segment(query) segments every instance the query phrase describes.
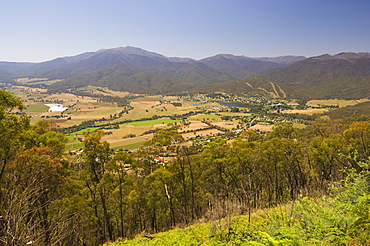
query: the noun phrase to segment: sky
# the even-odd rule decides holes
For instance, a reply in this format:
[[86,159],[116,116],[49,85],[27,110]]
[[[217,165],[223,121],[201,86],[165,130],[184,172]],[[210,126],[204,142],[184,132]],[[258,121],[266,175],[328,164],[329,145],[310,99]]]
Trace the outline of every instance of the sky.
[[270,57],[286,55],[302,55],[308,57],[324,54],[336,54],[342,52],[370,52],[370,0],[365,0],[0,0],[0,61],[31,62],[41,62],[65,56],[71,56],[86,52],[119,47],[133,46],[170,57],[185,57],[199,59],[219,54],[245,55],[251,57]]

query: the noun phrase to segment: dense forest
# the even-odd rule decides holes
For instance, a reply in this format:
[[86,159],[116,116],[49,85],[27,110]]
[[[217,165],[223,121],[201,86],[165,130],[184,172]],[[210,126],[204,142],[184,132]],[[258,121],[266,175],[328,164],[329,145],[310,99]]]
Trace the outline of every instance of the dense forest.
[[[299,130],[290,123],[278,123],[270,134],[262,135],[250,130],[243,132],[230,142],[220,138],[203,145],[186,145],[181,135],[174,131],[162,130],[157,132],[152,139],[136,152],[113,151],[107,142],[101,140],[104,131],[85,132],[84,149],[79,155],[71,156],[65,153],[64,147],[68,137],[54,131],[54,123],[43,121],[31,125],[27,116],[8,114],[13,109],[23,109],[21,101],[0,89],[0,243],[6,245],[98,245],[121,238],[132,238],[141,233],[153,233],[186,226],[201,219],[211,221],[226,217],[231,214],[245,214],[250,217],[252,212],[259,208],[268,208],[307,196],[312,197],[328,195],[333,182],[345,179],[346,175],[343,169],[350,169],[360,173],[367,170],[368,166],[360,164],[369,161],[370,151],[370,121],[359,121],[354,118],[330,120],[319,119],[305,129]],[[171,156],[168,162],[163,161],[163,156]],[[369,207],[364,207],[364,212],[368,211]]]

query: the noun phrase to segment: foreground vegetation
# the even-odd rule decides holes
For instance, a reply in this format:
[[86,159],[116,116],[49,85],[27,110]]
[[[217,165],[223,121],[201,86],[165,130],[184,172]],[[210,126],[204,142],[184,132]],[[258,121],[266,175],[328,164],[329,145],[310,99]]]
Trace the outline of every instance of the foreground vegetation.
[[[11,114],[16,109],[23,109],[23,102],[0,89],[0,225],[0,242],[6,245],[23,245],[27,244],[44,245],[98,245],[121,238],[129,239],[141,234],[145,235],[187,226],[200,220],[213,221],[212,236],[194,234],[195,240],[210,237],[210,242],[227,243],[233,241],[263,243],[267,240],[300,242],[310,240],[307,235],[314,232],[320,235],[315,239],[336,242],[329,238],[332,232],[328,228],[334,228],[333,232],[344,237],[337,240],[358,240],[357,245],[369,239],[360,232],[368,233],[368,199],[362,184],[357,188],[341,190],[343,198],[332,196],[331,186],[335,182],[349,178],[344,187],[359,184],[366,178],[370,153],[370,121],[348,118],[338,120],[318,119],[304,129],[295,128],[292,122],[275,123],[272,132],[263,134],[240,127],[235,131],[225,131],[222,136],[213,135],[203,142],[195,135],[192,142],[187,142],[178,130],[162,129],[155,131],[142,147],[135,151],[113,150],[108,142],[103,139],[105,134],[103,130],[79,132],[75,129],[72,133],[82,133],[82,151],[70,156],[64,151],[68,138],[51,122],[41,120],[32,125],[28,116]],[[265,228],[259,226],[274,217],[279,217],[282,231],[272,222]],[[271,207],[278,207],[267,216],[252,213],[257,210],[264,211]],[[98,120],[99,127],[104,127],[105,122],[114,123],[120,119],[113,116],[111,120]],[[318,203],[306,197],[319,197],[323,195],[330,197]],[[188,112],[173,118],[194,117],[196,112]],[[283,229],[291,226],[296,231],[289,237]],[[337,211],[342,207],[343,216],[329,215],[330,211]],[[233,214],[246,214],[247,220],[233,218]],[[204,118],[202,127],[211,125],[211,119]],[[182,130],[188,130],[188,121],[183,120]],[[332,225],[325,222],[326,214],[332,219]],[[349,175],[342,173],[343,168],[350,170]],[[292,201],[300,201],[291,206],[287,206]],[[322,209],[325,216],[318,216]],[[319,221],[319,230],[314,226]],[[352,214],[358,217],[346,217]]]
[[358,174],[354,169],[347,170],[348,177],[330,191],[332,195],[314,199],[307,197],[302,197],[294,202],[268,209],[261,209],[254,212],[250,215],[232,216],[219,220],[205,223],[197,223],[183,229],[177,229],[166,232],[160,233],[125,241],[109,244],[110,246],[131,245],[262,245],[369,245],[370,241],[369,228],[370,230],[369,204],[370,200],[369,181],[370,176],[369,163],[360,163],[366,169]]

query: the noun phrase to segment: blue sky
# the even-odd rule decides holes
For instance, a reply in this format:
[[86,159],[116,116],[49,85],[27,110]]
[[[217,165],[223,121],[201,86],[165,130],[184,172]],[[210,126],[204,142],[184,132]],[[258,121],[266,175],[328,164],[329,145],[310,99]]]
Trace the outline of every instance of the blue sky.
[[84,52],[117,47],[133,46],[168,56],[185,57],[200,59],[222,53],[255,57],[293,55],[315,56],[326,53],[333,54],[349,51],[356,52],[370,52],[370,1],[366,0],[31,0],[0,0],[0,61],[37,62],[49,60],[58,57],[76,55]]

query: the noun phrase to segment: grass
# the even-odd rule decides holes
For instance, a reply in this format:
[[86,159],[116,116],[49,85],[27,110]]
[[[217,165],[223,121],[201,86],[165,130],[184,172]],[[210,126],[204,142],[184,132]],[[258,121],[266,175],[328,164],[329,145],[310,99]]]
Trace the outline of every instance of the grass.
[[193,116],[188,119],[191,120],[197,120],[201,121],[203,120],[218,119],[221,117],[214,114],[199,114],[194,116]]
[[114,149],[125,149],[132,150],[137,149],[144,145],[144,142],[137,142],[139,143],[135,143],[124,145],[122,145],[118,146],[112,148]]
[[6,89],[4,90],[13,95],[17,95],[18,97],[19,91],[18,90]]
[[307,103],[308,106],[335,106],[344,107],[354,105],[362,102],[369,101],[369,99],[351,100],[345,100],[333,99],[330,99],[326,100],[312,100],[308,102]]
[[151,125],[166,124],[170,123],[181,122],[181,120],[164,119],[157,119],[155,120],[141,121],[129,123],[130,125],[135,126],[146,126]]
[[69,134],[73,136],[77,135],[81,135],[85,132],[89,131],[93,132],[91,131],[95,131],[99,129],[99,127],[89,127],[91,128],[87,128],[82,130],[80,130]]
[[111,246],[136,245],[157,245],[205,245],[238,245],[242,246],[253,245],[287,246],[310,245],[340,246],[345,245],[370,245],[370,225],[369,212],[370,206],[369,177],[370,173],[369,169],[370,163],[360,163],[365,170],[359,173],[354,169],[348,169],[346,178],[341,181],[341,185],[331,190],[330,196],[324,196],[319,198],[301,197],[294,201],[271,208],[256,210],[249,215],[232,216],[232,210],[221,209],[228,214],[225,218],[205,223],[197,223],[182,229],[178,228],[149,236],[143,233],[133,240],[129,240],[107,244]]
[[74,139],[76,135],[83,135],[84,132],[90,131],[92,132],[97,130],[101,128],[97,127],[91,127],[89,128],[88,128],[81,130],[71,133],[68,135],[67,136],[69,140],[73,140]]
[[282,205],[270,209],[258,210],[251,214],[250,221],[248,215],[232,216],[223,219],[205,223],[198,223],[182,229],[178,228],[165,232],[154,234],[149,236],[141,235],[135,239],[104,245],[117,246],[129,245],[134,246],[148,246],[153,245],[157,246],[176,245],[182,246],[191,245],[202,245],[207,246],[224,245],[228,245],[232,246],[237,245],[243,246],[252,245],[279,245],[283,246],[306,245],[368,245],[363,242],[370,243],[369,236],[364,228],[359,228],[359,234],[355,233],[351,235],[351,232],[356,232],[355,216],[341,204],[333,199],[325,198],[316,200],[308,198],[303,198],[291,204]]
[[87,87],[82,87],[77,89],[78,91],[89,90],[99,90],[97,89],[107,90],[107,88],[105,87],[99,87],[89,86],[85,86]]
[[50,108],[48,107],[43,104],[30,104],[32,105],[28,105],[24,111],[25,112],[41,113],[48,112],[46,111]]
[[300,129],[303,129],[307,127],[307,125],[303,124],[295,123],[294,122],[293,127]]
[[70,151],[83,148],[84,146],[84,144],[82,142],[74,141],[72,142],[67,143],[65,147],[65,151],[68,151],[66,152]]

